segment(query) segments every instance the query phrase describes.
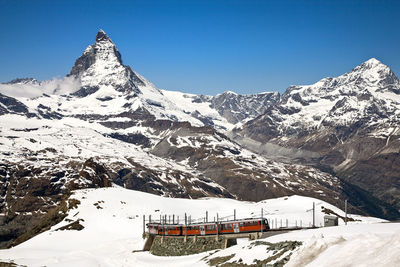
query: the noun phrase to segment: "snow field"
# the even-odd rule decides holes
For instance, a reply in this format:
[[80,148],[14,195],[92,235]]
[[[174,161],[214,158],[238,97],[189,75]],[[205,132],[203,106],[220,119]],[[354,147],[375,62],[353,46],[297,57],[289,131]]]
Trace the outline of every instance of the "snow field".
[[[161,265],[166,266],[208,266],[201,259],[209,254],[209,252],[189,256],[175,257],[158,257],[145,252],[131,253],[135,250],[141,250],[145,242],[142,238],[143,226],[143,215],[151,215],[154,220],[165,214],[179,216],[181,221],[185,212],[193,218],[203,218],[207,209],[211,221],[218,211],[220,218],[227,219],[232,218],[234,208],[238,218],[259,216],[260,210],[264,209],[266,218],[298,218],[304,221],[311,219],[311,214],[306,211],[314,201],[343,215],[343,212],[329,204],[319,200],[305,197],[295,196],[266,200],[257,203],[218,198],[192,199],[167,198],[141,192],[115,187],[113,188],[91,189],[75,191],[72,198],[80,200],[81,204],[75,209],[70,210],[66,219],[49,230],[13,248],[0,251],[0,259],[4,261],[13,260],[17,263],[29,266],[72,266],[73,264],[81,266],[157,266]],[[265,239],[267,241],[276,242],[280,240],[305,240],[305,246],[312,246],[312,235],[317,236],[321,233],[327,236],[344,233],[345,238],[358,238],[357,234],[350,235],[347,230],[356,229],[360,234],[366,229],[372,231],[382,231],[386,234],[390,234],[393,229],[385,227],[392,224],[368,224],[383,221],[375,218],[359,217],[364,221],[360,224],[304,231],[298,231]],[[247,262],[257,259],[262,259],[266,257],[265,249],[258,247],[247,249],[251,242],[241,240],[238,245],[216,253],[215,256],[222,255],[232,252]],[[84,228],[82,231],[70,230],[61,231],[57,229],[79,219]],[[323,218],[322,212],[317,207],[316,218],[319,223]],[[301,251],[297,257],[302,257]]]

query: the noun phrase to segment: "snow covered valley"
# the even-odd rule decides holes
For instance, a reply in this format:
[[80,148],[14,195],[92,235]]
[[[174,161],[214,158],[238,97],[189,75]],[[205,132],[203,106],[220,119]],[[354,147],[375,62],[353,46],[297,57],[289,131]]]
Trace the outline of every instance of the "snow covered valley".
[[[292,253],[285,266],[400,266],[400,223],[389,223],[377,218],[349,215],[357,221],[346,224],[339,218],[339,226],[306,230],[299,230],[254,241],[240,240],[237,245],[223,250],[206,252],[187,256],[171,257],[154,256],[148,252],[134,252],[143,248],[143,215],[158,219],[160,215],[173,215],[183,218],[185,212],[194,219],[203,219],[207,210],[211,221],[217,213],[224,220],[232,218],[234,208],[238,218],[258,216],[262,207],[264,211],[264,216],[270,220],[282,221],[292,224],[296,221],[308,225],[312,220],[312,214],[309,210],[314,201],[316,208],[315,222],[317,226],[323,223],[322,207],[330,209],[342,217],[343,211],[323,201],[312,198],[297,196],[284,197],[256,202],[247,202],[221,198],[184,199],[163,197],[119,187],[87,189],[74,191],[70,199],[77,199],[80,203],[70,209],[67,216],[59,223],[48,230],[13,248],[0,250],[0,262],[12,262],[18,265],[33,266],[206,266],[213,263],[219,266],[234,266],[239,263],[256,266],[254,262],[264,260],[271,256],[270,243],[276,243],[288,240],[301,242],[301,245],[277,258],[276,262]],[[76,221],[82,226],[82,230],[64,227]]]

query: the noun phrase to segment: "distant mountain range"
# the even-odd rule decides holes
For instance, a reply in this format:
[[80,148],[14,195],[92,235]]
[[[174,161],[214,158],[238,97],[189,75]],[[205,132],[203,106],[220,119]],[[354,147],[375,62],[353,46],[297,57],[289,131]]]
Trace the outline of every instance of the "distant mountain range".
[[229,91],[213,97],[161,90],[122,62],[122,57],[114,43],[103,31],[98,31],[94,45],[89,46],[76,61],[69,74],[63,79],[39,82],[32,78],[15,80],[0,85],[0,225],[0,242],[7,244],[40,221],[43,215],[57,205],[71,190],[79,188],[117,186],[173,197],[197,198],[206,196],[229,197],[244,200],[257,200],[295,194],[319,198],[341,207],[348,197],[352,211],[387,218],[400,218],[399,183],[399,126],[400,82],[390,69],[375,59],[365,62],[348,73],[336,78],[327,78],[309,86],[292,86],[282,95],[272,92],[242,96]]

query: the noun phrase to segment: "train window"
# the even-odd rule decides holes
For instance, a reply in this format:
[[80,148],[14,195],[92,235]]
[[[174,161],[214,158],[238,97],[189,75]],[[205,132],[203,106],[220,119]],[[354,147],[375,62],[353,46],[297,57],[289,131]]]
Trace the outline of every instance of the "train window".
[[240,226],[241,227],[243,227],[244,222],[243,224],[241,221]]

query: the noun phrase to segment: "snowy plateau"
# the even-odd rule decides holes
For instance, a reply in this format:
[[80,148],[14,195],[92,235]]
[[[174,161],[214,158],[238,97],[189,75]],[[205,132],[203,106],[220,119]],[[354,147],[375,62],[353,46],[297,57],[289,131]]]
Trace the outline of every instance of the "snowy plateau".
[[[286,241],[298,241],[300,245],[276,258],[271,264],[277,264],[287,257],[286,266],[400,266],[400,224],[387,221],[400,219],[400,82],[391,69],[376,59],[368,60],[347,73],[335,78],[325,78],[313,85],[289,87],[285,93],[270,92],[248,95],[239,95],[230,91],[214,96],[198,95],[160,89],[123,63],[119,50],[105,32],[100,29],[94,41],[76,61],[69,74],[65,78],[41,81],[31,78],[20,78],[0,85],[0,248],[0,261],[25,266],[208,266],[221,259],[220,266],[246,266],[273,256],[270,244]],[[350,200],[348,208],[354,221],[345,226],[341,218],[337,227],[301,230],[254,241],[240,240],[238,244],[227,249],[177,257],[163,257],[144,252],[133,252],[144,248],[142,215],[174,214],[181,217],[186,211],[194,218],[201,218],[205,211],[227,217],[236,209],[239,217],[254,217],[262,207],[265,211],[265,217],[271,220],[288,220],[290,226],[301,221],[307,225],[311,222],[310,207],[316,202],[316,226],[323,225],[323,206],[343,217],[344,199]],[[68,229],[70,222],[76,222],[79,229]]]

